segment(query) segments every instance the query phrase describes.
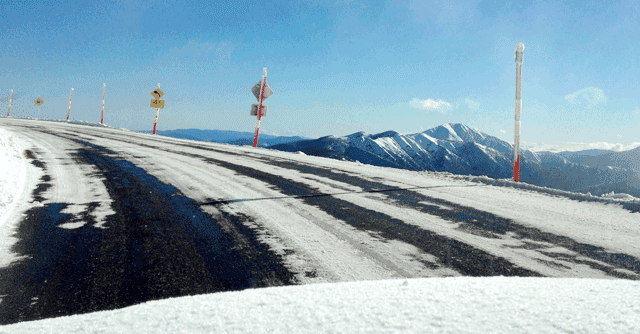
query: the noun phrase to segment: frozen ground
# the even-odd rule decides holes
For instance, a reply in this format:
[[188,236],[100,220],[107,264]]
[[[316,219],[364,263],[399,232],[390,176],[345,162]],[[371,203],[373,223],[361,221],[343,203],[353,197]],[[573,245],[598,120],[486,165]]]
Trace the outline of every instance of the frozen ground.
[[[69,138],[73,135],[112,149],[165,182],[170,182],[191,198],[206,200],[204,189],[215,189],[224,204],[208,211],[245,212],[264,228],[264,241],[274,249],[294,249],[286,258],[289,268],[299,274],[310,266],[317,268],[318,277],[300,277],[302,286],[261,288],[151,301],[121,309],[0,326],[0,333],[146,333],[169,332],[198,333],[277,333],[300,332],[341,333],[526,333],[639,333],[640,325],[640,281],[614,279],[605,273],[618,272],[636,280],[638,272],[613,266],[603,272],[588,264],[590,260],[566,243],[545,245],[548,254],[572,254],[581,260],[571,264],[567,258],[553,259],[524,246],[522,238],[508,233],[498,238],[488,238],[453,227],[440,216],[431,216],[413,207],[421,205],[371,190],[362,181],[347,183],[342,179],[355,176],[388,187],[421,188],[414,192],[428,195],[440,205],[428,213],[435,215],[456,205],[480,210],[546,233],[568,237],[578,245],[595,245],[608,254],[624,254],[639,258],[640,214],[628,208],[638,200],[624,195],[597,197],[478,177],[409,172],[269,150],[196,143],[212,149],[206,152],[184,144],[195,142],[132,134],[123,137],[106,128],[95,137],[78,126],[61,124],[52,129]],[[64,161],[59,147],[75,148],[54,136],[15,130],[33,126],[33,121],[0,122],[0,268],[18,259],[11,251],[13,232],[24,210],[57,201],[72,203],[81,211],[81,198],[93,193],[100,205],[90,222],[98,227],[110,213],[111,201],[101,181],[84,179],[96,170],[70,175]],[[247,177],[250,166],[274,178],[306,185],[343,203],[381,212],[414,228],[428,228],[550,278],[485,277],[434,277],[459,275],[448,267],[429,271],[410,259],[429,260],[429,256],[408,243],[410,239],[385,240],[359,231],[329,216],[323,203],[315,206],[277,190],[265,180]],[[37,200],[30,197],[40,175],[23,152],[38,145],[41,159],[48,162],[52,188]],[[200,162],[199,154],[235,170],[228,170]],[[79,221],[60,227],[73,229],[87,223]],[[162,148],[163,157],[154,157],[156,145]],[[303,166],[318,168],[308,174]]]

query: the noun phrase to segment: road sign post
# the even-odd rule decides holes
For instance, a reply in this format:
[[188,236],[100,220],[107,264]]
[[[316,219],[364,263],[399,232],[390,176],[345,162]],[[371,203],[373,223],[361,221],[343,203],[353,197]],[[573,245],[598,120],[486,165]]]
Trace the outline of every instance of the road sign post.
[[520,169],[520,162],[519,158],[520,154],[520,138],[521,122],[520,118],[522,111],[521,88],[524,43],[518,43],[515,52],[514,56],[517,67],[516,72],[516,87],[515,110],[514,139],[514,181],[519,183],[520,175],[519,176]]
[[10,117],[11,106],[12,102],[12,96],[13,90],[11,90],[10,93],[8,108],[8,112],[7,117]]
[[267,73],[267,69],[263,67],[263,76],[261,81],[252,88],[252,92],[259,102],[257,106],[252,104],[252,115],[254,115],[253,109],[257,109],[257,113],[255,113],[257,117],[255,134],[254,136],[253,147],[257,147],[261,122],[261,119],[263,115],[263,107],[265,112],[267,105],[263,106],[263,102],[267,98],[273,94],[273,92],[267,84],[266,81]]
[[68,112],[66,120],[68,122],[69,120],[70,112],[72,101],[72,95],[74,88],[71,88],[70,97],[69,99]]
[[151,100],[151,107],[157,108],[156,109],[153,128],[153,133],[155,136],[156,132],[156,128],[159,115],[159,110],[164,108],[165,104],[165,100],[160,100],[161,97],[164,96],[164,92],[160,89],[160,84],[159,82],[157,87],[153,92],[152,90],[151,94],[154,98],[154,100]]
[[35,103],[38,107],[38,118],[40,118],[40,107],[44,102],[39,96],[35,101]]
[[104,122],[104,117],[105,99],[106,87],[106,83],[103,83],[103,95],[102,104],[101,119],[100,124],[103,125],[104,125],[103,120]]

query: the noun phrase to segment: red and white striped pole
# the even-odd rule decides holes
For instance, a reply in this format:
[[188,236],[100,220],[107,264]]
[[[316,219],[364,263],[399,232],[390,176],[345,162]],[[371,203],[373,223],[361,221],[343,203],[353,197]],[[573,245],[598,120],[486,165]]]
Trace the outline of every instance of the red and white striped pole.
[[521,122],[520,118],[522,111],[521,88],[524,43],[518,43],[514,55],[517,67],[516,74],[516,90],[515,107],[514,144],[514,181],[519,182],[520,177],[519,173],[520,169],[520,132]]
[[12,102],[12,94],[13,90],[11,90],[10,93],[10,95],[8,107],[8,112],[7,117],[10,117],[11,106]]
[[[154,120],[153,131],[154,136],[156,133],[156,129],[157,123],[159,116],[159,109],[161,108],[156,108],[155,116]],[[160,84],[159,82],[157,87],[158,89],[160,88]]]
[[263,76],[260,89],[260,95],[258,111],[257,119],[256,124],[256,129],[254,137],[253,146],[253,147],[257,147],[259,135],[260,126],[262,113],[263,104],[265,88],[266,84],[267,70],[266,68],[263,68]]
[[101,119],[100,124],[103,125],[104,115],[105,99],[106,87],[106,83],[104,83],[103,86],[103,93],[102,106]]
[[70,97],[69,99],[68,112],[66,120],[68,122],[69,120],[70,112],[72,101],[72,95],[74,88],[71,88]]

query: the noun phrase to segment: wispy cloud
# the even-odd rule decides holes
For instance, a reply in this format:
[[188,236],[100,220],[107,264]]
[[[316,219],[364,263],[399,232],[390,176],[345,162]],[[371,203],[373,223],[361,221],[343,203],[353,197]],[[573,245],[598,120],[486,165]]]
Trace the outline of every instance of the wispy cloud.
[[473,100],[467,97],[467,98],[464,99],[464,102],[467,106],[469,110],[474,112],[478,111],[480,107],[480,103]]
[[502,129],[501,128],[500,133],[505,134],[506,134],[506,130]]
[[635,142],[628,144],[600,142],[587,143],[577,142],[553,143],[521,142],[524,148],[534,151],[549,151],[553,152],[572,151],[579,151],[593,149],[599,149],[617,151],[617,152],[630,150],[640,146],[640,142]]
[[597,88],[593,87],[588,87],[583,89],[579,90],[565,96],[565,98],[570,104],[577,105],[587,105],[591,107],[599,104],[603,104],[607,102],[607,98],[602,89]]
[[431,110],[441,112],[443,113],[449,111],[452,107],[450,103],[440,100],[436,101],[431,99],[421,100],[417,98],[413,98],[408,104],[413,108],[424,110]]

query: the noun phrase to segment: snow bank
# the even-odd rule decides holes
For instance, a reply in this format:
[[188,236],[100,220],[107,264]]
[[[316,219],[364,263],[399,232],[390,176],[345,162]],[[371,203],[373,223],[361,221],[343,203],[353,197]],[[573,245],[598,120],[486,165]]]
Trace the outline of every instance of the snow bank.
[[0,327],[0,333],[284,333],[640,333],[640,282],[620,280],[529,278],[507,278],[503,277],[483,278],[457,277],[453,278],[431,278],[352,282],[255,289],[233,292],[175,298],[150,302],[122,309],[29,322]]
[[25,180],[26,170],[24,163],[24,158],[21,154],[21,149],[17,140],[9,131],[0,128],[0,228],[2,228],[15,207],[20,196],[23,190]]
[[131,131],[128,129],[115,127],[104,124],[96,123],[80,120],[71,120],[67,121],[66,119],[48,119],[28,118],[21,118],[19,119],[28,120],[34,120],[39,121],[54,122],[71,124],[88,126],[108,128],[111,129],[115,129],[125,131]]
[[566,191],[545,187],[537,186],[521,182],[516,182],[510,179],[495,179],[485,176],[459,175],[451,174],[450,177],[457,179],[463,179],[468,181],[484,183],[489,185],[511,187],[535,191],[555,195],[563,196],[569,198],[583,201],[587,201],[611,203],[618,203],[622,202],[640,204],[640,199],[627,194],[616,194],[613,192],[599,196],[594,196],[589,193],[585,194]]

